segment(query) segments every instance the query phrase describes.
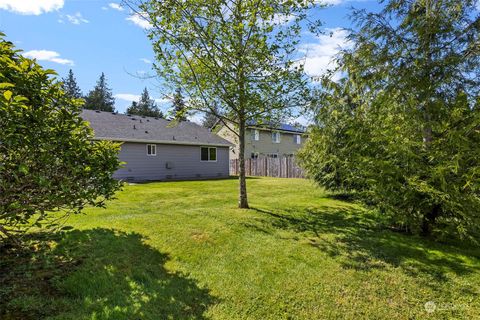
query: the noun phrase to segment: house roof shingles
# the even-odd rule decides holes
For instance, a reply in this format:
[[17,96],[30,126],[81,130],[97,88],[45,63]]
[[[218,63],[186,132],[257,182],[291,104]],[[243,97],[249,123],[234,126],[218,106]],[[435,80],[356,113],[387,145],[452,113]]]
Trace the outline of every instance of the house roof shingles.
[[191,122],[185,121],[174,125],[169,121],[164,119],[121,114],[91,110],[83,110],[81,114],[82,119],[88,122],[94,131],[95,139],[129,142],[158,143],[188,145],[232,146],[231,143],[214,134],[207,129]]

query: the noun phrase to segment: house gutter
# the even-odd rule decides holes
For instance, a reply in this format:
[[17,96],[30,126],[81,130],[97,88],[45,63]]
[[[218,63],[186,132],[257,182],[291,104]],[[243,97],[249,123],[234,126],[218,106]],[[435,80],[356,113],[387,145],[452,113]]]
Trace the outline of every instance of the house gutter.
[[202,146],[226,147],[231,147],[235,145],[231,144],[209,143],[186,142],[182,141],[160,140],[152,140],[121,138],[100,137],[96,137],[92,140],[103,141],[126,142],[140,143],[155,144],[181,145]]
[[286,133],[304,135],[309,135],[304,131],[296,131],[284,130],[280,129],[270,128],[255,126],[247,126],[247,128],[252,129],[267,131],[273,131],[282,133]]

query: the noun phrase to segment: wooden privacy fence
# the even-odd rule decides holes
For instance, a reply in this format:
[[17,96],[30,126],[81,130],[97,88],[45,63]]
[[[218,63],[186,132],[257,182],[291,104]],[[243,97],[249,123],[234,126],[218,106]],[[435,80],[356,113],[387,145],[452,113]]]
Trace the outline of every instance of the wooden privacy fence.
[[[305,178],[303,170],[296,164],[295,157],[281,157],[277,158],[265,157],[260,157],[256,159],[245,159],[246,172],[247,176],[266,176],[270,177],[293,178]],[[239,159],[232,159],[230,162],[230,175],[239,175]]]

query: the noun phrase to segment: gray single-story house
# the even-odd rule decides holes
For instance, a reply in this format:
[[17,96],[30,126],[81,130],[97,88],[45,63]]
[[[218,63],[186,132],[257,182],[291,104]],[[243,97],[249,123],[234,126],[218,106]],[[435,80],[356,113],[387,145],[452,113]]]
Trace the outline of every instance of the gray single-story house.
[[119,159],[126,164],[114,173],[114,178],[130,181],[201,179],[229,177],[229,149],[232,145],[227,141],[212,133],[207,129],[194,123],[186,121],[173,124],[167,120],[159,118],[137,116],[90,110],[83,110],[81,115],[82,119],[88,122],[94,131],[95,140],[108,140],[122,143]]

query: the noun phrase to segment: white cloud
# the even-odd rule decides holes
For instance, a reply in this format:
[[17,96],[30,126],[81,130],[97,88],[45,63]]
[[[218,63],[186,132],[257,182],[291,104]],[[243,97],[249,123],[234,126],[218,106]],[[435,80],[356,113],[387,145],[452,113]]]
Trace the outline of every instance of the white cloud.
[[140,60],[145,63],[148,64],[152,64],[152,61],[148,59],[144,58],[141,58]]
[[347,49],[352,47],[352,43],[347,40],[348,32],[341,28],[327,29],[328,34],[320,35],[318,38],[318,42],[304,44],[300,46],[299,51],[305,55],[304,68],[306,73],[311,76],[320,76],[328,70],[336,67],[336,64],[333,58],[342,49]]
[[[135,101],[139,101],[141,97],[142,96],[134,94],[126,93],[119,93],[114,95],[114,98],[130,102]],[[172,102],[171,101],[171,100],[166,98],[158,98],[154,99],[156,103],[163,104]]]
[[39,15],[48,12],[61,9],[64,5],[64,0],[0,0],[0,9],[2,9],[24,15]]
[[349,2],[361,2],[372,1],[370,0],[317,0],[315,1],[317,4],[332,5],[330,6],[338,5]]
[[154,99],[156,103],[163,104],[171,103],[172,102],[171,99],[165,98],[156,98],[158,99]]
[[124,11],[124,9],[120,4],[116,3],[109,3],[108,6],[113,9],[119,11]]
[[298,123],[301,125],[306,127],[307,126],[312,124],[313,122],[309,117],[305,115],[302,115],[295,118],[290,119],[289,123]]
[[187,117],[190,122],[193,122],[199,125],[203,124],[204,114],[199,112],[195,112],[195,113],[188,115]]
[[317,3],[329,5],[337,5],[342,3],[343,2],[347,2],[344,0],[319,0],[315,2],[317,2]]
[[[78,12],[73,15],[66,14],[65,16],[70,23],[78,25],[82,23],[89,23],[89,20],[85,19],[80,12]],[[59,20],[60,23],[63,23],[63,20]],[[62,16],[61,16],[62,18],[64,17]]]
[[295,16],[293,15],[275,14],[273,18],[272,22],[276,24],[288,24],[294,20],[295,18]]
[[114,98],[122,100],[131,102],[133,101],[137,101],[140,99],[140,95],[131,94],[127,93],[119,93],[114,95]]
[[141,14],[135,13],[126,18],[126,20],[133,22],[136,25],[144,29],[148,29],[152,28],[152,26]]
[[39,61],[48,61],[60,64],[73,66],[74,62],[73,61],[68,59],[60,58],[60,54],[54,51],[44,50],[33,50],[26,52],[22,55],[29,58],[36,59]]

